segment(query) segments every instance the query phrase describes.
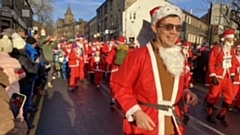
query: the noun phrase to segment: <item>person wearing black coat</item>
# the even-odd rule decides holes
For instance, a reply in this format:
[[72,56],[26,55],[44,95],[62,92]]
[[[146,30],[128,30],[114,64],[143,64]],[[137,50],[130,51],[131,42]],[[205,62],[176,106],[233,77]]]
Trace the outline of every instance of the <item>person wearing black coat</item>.
[[24,110],[23,114],[24,118],[28,125],[28,127],[29,129],[34,128],[34,124],[33,126],[28,120],[28,111],[32,112],[36,112],[37,110],[38,109],[31,104],[33,104],[32,101],[31,96],[32,98],[33,91],[34,81],[35,83],[34,78],[36,75],[38,73],[40,64],[39,63],[40,61],[38,57],[35,62],[36,63],[32,63],[31,58],[26,54],[24,49],[20,50],[14,48],[10,56],[18,60],[21,65],[23,69],[26,74],[26,77],[19,81],[20,89],[20,93],[26,95],[27,99],[24,106]]
[[48,68],[46,68],[49,64],[49,63],[46,59],[44,55],[41,47],[37,46],[35,48],[37,51],[40,61],[40,65],[38,75],[39,78],[38,79],[36,82],[36,88],[38,89],[38,93],[41,95],[45,95],[46,94],[45,89],[45,87],[47,83],[47,72]]

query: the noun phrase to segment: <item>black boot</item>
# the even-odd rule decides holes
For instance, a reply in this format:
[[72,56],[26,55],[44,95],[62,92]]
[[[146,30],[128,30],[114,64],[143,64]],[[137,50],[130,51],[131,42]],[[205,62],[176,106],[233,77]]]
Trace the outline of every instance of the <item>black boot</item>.
[[225,119],[225,113],[224,116],[222,113],[221,115],[221,111],[216,117],[221,123],[225,128],[226,126],[227,128],[228,124]]
[[211,123],[216,124],[216,121],[213,115],[213,108],[208,108],[207,113],[208,113],[207,116],[207,121]]
[[230,106],[231,105],[227,104],[224,100],[222,103],[222,108],[220,112],[216,117],[221,123],[223,126],[227,127],[228,125],[228,124],[225,119],[225,116],[226,112]]
[[213,115],[213,106],[215,105],[212,104],[207,102],[207,121],[211,123],[214,123],[215,125],[216,121]]

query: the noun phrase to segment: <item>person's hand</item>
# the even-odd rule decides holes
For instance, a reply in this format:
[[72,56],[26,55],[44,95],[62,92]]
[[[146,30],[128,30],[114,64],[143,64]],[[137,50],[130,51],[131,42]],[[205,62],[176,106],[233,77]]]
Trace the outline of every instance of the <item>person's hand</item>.
[[46,41],[50,40],[52,37],[53,36],[47,36]]
[[216,76],[212,77],[212,81],[213,85],[218,85],[219,83],[216,77],[214,77]]
[[40,63],[40,58],[38,57],[35,61],[36,63]]
[[136,111],[133,115],[134,119],[135,118],[137,126],[138,127],[142,129],[150,131],[154,130],[154,129],[156,126],[152,119],[145,113],[141,110]]
[[185,94],[185,103],[191,106],[195,106],[198,102],[198,98],[196,94],[192,93],[189,89],[189,91],[186,91]]
[[235,81],[235,76],[231,76],[232,83],[233,82]]
[[19,118],[22,123],[24,121],[23,112],[23,108],[21,108],[20,107],[19,112],[16,118]]

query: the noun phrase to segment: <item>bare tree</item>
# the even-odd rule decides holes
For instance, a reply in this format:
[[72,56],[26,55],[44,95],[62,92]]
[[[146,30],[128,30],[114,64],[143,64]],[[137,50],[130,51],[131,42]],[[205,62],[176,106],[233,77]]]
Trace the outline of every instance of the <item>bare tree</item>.
[[221,11],[225,18],[228,23],[230,23],[230,20],[237,24],[239,31],[240,29],[240,0],[201,0],[204,2],[209,3],[209,4],[213,2],[215,3],[219,3],[224,5],[228,5],[230,6],[226,6],[224,9],[226,10],[221,10]]
[[35,14],[38,18],[38,21],[42,23],[48,23],[52,22],[52,13],[54,8],[53,5],[55,1],[56,0],[30,0],[30,4],[34,12],[34,16]]

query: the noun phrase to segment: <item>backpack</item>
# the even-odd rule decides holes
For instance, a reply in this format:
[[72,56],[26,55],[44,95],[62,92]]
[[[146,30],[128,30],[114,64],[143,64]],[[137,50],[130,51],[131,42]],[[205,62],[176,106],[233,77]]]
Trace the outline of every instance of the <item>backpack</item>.
[[120,66],[124,61],[128,53],[128,51],[129,47],[126,45],[118,45],[117,48],[115,62],[114,61],[115,65]]

